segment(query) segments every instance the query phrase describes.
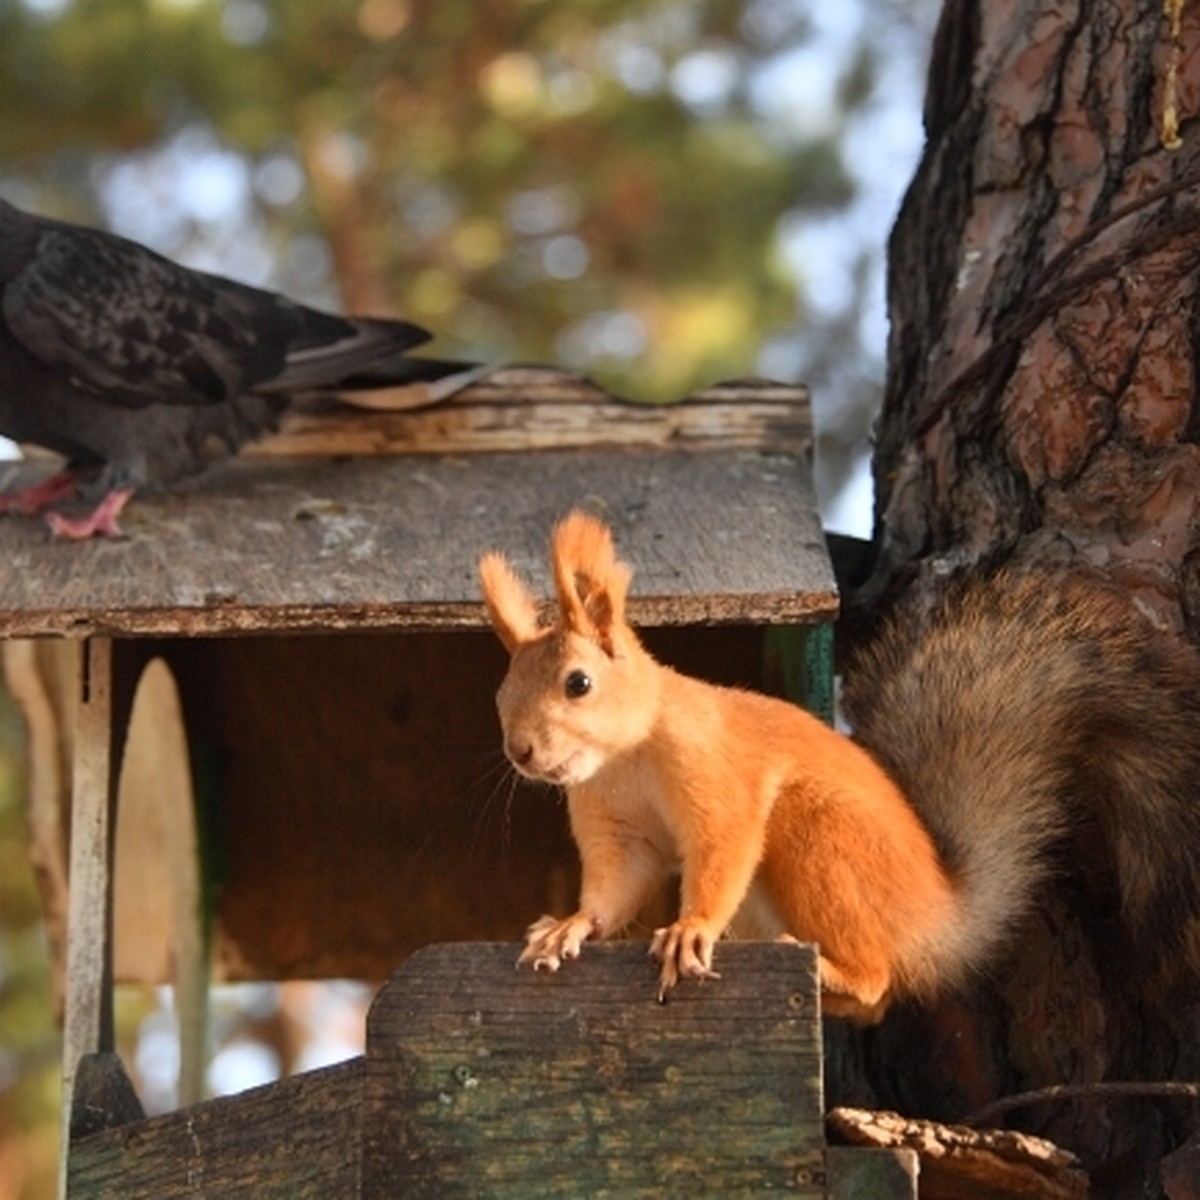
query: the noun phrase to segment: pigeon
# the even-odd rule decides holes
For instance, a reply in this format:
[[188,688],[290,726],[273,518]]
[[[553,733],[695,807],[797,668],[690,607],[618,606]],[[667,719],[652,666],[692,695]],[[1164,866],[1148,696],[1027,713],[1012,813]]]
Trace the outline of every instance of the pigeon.
[[274,427],[285,408],[296,399],[440,380],[443,395],[478,374],[477,364],[408,356],[408,351],[432,337],[424,328],[401,320],[337,316],[226,278],[189,269],[119,235],[26,213],[0,198],[0,435],[50,450],[66,458],[66,469],[40,484],[0,495],[0,512],[34,513],[77,493],[96,507],[82,519],[47,512],[53,531],[64,537],[121,536],[117,516],[137,489],[157,489],[193,475]]

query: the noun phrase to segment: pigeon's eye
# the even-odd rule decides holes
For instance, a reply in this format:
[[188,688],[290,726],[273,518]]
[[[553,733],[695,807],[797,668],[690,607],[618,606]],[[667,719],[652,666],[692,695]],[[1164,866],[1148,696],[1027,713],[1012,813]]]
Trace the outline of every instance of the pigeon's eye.
[[564,678],[564,690],[567,697],[571,699],[577,699],[586,695],[592,690],[593,680],[586,672],[577,669],[572,671]]

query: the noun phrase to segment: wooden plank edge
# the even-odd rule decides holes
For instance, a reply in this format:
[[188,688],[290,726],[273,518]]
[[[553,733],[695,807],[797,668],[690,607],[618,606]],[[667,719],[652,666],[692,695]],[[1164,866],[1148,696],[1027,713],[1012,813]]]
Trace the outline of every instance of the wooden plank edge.
[[676,449],[689,451],[751,449],[808,456],[812,449],[810,393],[805,386],[760,379],[733,380],[698,391],[670,404],[648,404],[614,397],[582,377],[549,367],[501,368],[429,406],[369,409],[328,402],[294,406],[283,418],[279,432],[244,449],[243,456],[265,458],[341,455],[454,454],[527,451],[533,449]]
[[[76,610],[32,609],[0,611],[0,627],[5,638],[50,636],[83,639],[95,636],[166,636],[177,637],[277,633],[489,631],[490,627],[481,602],[402,602],[373,605],[313,604],[253,605],[223,599],[218,603],[171,607],[119,609],[109,613],[97,610],[81,616]],[[833,621],[838,614],[838,597],[835,590],[802,594],[700,596],[663,599],[631,598],[628,615],[632,624],[642,628],[786,623],[804,625]]]
[[124,1200],[183,1200],[200,1194],[232,1200],[255,1200],[270,1196],[286,1196],[291,1200],[317,1200],[358,1195],[361,1170],[361,1113],[366,1061],[359,1057],[235,1094],[206,1101],[188,1108],[98,1131],[71,1141],[68,1157],[68,1195],[73,1200],[120,1196]]

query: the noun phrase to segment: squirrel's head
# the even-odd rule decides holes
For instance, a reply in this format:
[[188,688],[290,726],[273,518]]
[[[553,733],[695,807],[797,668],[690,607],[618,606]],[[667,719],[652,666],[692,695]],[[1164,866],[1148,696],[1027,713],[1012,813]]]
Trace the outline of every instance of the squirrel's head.
[[609,529],[594,517],[574,511],[555,528],[551,541],[551,561],[558,605],[552,624],[540,623],[537,603],[500,553],[485,554],[478,567],[489,620],[511,656],[510,668],[496,696],[506,755],[525,776],[570,787],[588,780],[614,756],[631,748],[647,734],[647,655],[623,617],[632,571],[616,559]]

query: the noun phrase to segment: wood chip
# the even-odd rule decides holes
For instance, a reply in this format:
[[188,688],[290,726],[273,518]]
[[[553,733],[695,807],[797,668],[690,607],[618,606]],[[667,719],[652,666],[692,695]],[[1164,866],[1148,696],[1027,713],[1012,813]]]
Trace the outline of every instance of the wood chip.
[[897,1113],[841,1107],[830,1110],[826,1117],[827,1134],[831,1142],[873,1147],[914,1149],[920,1158],[920,1194],[923,1200],[1014,1200],[1027,1197],[1039,1200],[1083,1200],[1088,1194],[1088,1178],[1073,1154],[1046,1140],[1013,1130],[980,1130],[901,1116]]

